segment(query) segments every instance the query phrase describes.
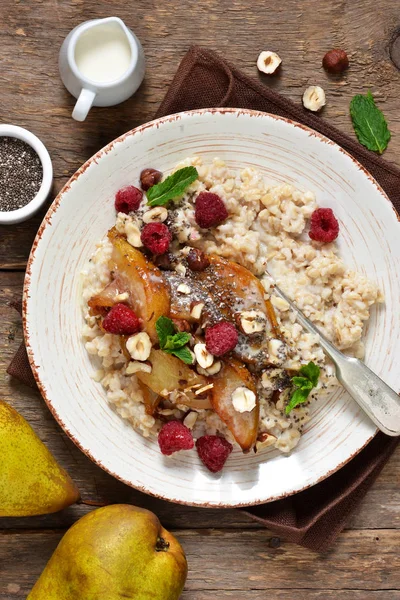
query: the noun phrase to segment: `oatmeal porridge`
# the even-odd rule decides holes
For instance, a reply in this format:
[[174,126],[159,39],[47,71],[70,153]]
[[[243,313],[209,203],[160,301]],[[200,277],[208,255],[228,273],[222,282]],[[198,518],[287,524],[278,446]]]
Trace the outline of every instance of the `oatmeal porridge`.
[[270,186],[254,168],[232,171],[218,158],[207,164],[197,156],[177,165],[172,176],[162,179],[159,172],[148,169],[141,189],[131,185],[116,194],[116,220],[113,228],[99,243],[83,275],[84,340],[87,352],[96,358],[97,368],[92,376],[101,383],[113,408],[144,436],[158,436],[161,451],[165,454],[196,447],[200,458],[211,471],[220,470],[234,445],[259,452],[269,445],[287,454],[296,446],[309,416],[310,404],[338,384],[332,367],[318,343],[318,337],[302,329],[288,304],[274,293],[274,281],[339,349],[353,356],[363,358],[362,332],[372,304],[383,301],[376,285],[344,264],[335,245],[339,226],[331,209],[320,209],[312,191],[301,191],[288,184]]

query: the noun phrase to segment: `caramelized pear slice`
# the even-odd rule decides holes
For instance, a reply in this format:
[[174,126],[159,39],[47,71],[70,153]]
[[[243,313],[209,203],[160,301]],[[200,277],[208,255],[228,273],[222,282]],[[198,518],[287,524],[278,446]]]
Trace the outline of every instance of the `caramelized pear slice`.
[[118,279],[114,279],[101,291],[97,294],[91,297],[88,302],[89,309],[89,313],[93,316],[99,315],[104,316],[107,314],[108,309],[112,307],[116,302],[115,297],[121,293],[127,290],[122,290],[122,284]]
[[282,339],[282,337],[276,315],[274,307],[269,299],[265,299],[266,311],[267,316],[270,324],[271,330],[271,335],[275,338]]
[[[255,444],[257,438],[259,418],[259,404],[253,379],[247,368],[238,361],[232,360],[229,364],[225,363],[222,368],[219,374],[213,378],[214,387],[211,392],[211,399],[213,407],[215,411],[226,425],[244,452],[248,452]],[[252,411],[241,413],[235,410],[232,401],[232,394],[239,387],[245,387],[256,393],[256,405]]]
[[138,379],[138,383],[142,393],[145,406],[145,410],[147,415],[154,416],[157,408],[162,399],[163,398],[156,393]]
[[[223,319],[223,315],[218,309],[212,297],[205,287],[199,282],[193,279],[185,278],[171,271],[162,273],[169,286],[171,299],[170,314],[171,318],[183,319],[191,323],[196,321],[192,314],[192,310],[195,304],[202,303],[203,307],[200,320],[202,324],[209,323],[214,323]],[[179,285],[186,284],[191,291],[187,294],[183,294],[178,291]]]
[[191,276],[197,281],[202,282],[203,286],[213,298],[214,302],[218,308],[228,320],[235,321],[238,314],[248,310],[260,310],[267,316],[270,328],[270,334],[274,337],[279,337],[278,325],[273,307],[269,301],[264,298],[265,292],[260,280],[247,269],[239,264],[216,255],[209,255],[210,266],[201,272],[191,272]]
[[160,316],[169,314],[170,304],[169,290],[160,270],[147,259],[141,252],[130,245],[118,232],[113,228],[109,231],[108,236],[113,245],[113,252],[110,261],[110,269],[120,283],[121,288],[129,293],[132,307],[135,312],[142,321],[144,330],[148,333],[153,343],[158,341],[155,324]]
[[152,349],[149,359],[148,359],[152,366],[151,374],[139,371],[136,375],[139,381],[147,386],[155,393],[169,400],[174,403],[200,409],[211,409],[212,407],[209,397],[209,388],[202,393],[202,388],[205,388],[211,383],[207,378],[197,373],[179,359],[160,350]]
[[203,271],[190,273],[191,277],[205,288],[213,299],[214,304],[225,319],[240,325],[240,316],[243,311],[259,310],[265,314],[268,325],[267,330],[261,335],[249,336],[240,332],[238,344],[234,350],[234,354],[237,358],[258,368],[269,366],[268,339],[272,337],[280,338],[279,328],[273,307],[269,300],[265,300],[265,291],[259,279],[243,266],[216,255],[209,255],[210,266]]

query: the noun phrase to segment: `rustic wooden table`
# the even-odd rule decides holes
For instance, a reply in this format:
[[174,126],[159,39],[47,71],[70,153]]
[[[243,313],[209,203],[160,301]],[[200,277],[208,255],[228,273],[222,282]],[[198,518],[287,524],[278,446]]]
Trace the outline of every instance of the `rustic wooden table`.
[[[400,25],[399,3],[392,0],[359,0],[332,2],[328,0],[287,0],[281,4],[267,0],[223,0],[115,1],[0,0],[1,45],[0,72],[1,94],[0,121],[28,127],[45,142],[53,159],[55,175],[54,195],[88,157],[118,135],[152,118],[184,53],[193,42],[218,50],[250,75],[258,78],[255,62],[261,49],[274,49],[284,58],[281,76],[264,82],[299,103],[304,86],[317,82],[326,89],[328,102],[323,115],[332,123],[353,135],[348,113],[349,101],[354,94],[371,88],[388,119],[393,136],[385,157],[400,166],[400,73],[390,59],[390,42]],[[238,598],[253,600],[331,599],[340,600],[400,600],[400,451],[396,452],[332,549],[323,557],[277,538],[241,513],[233,510],[202,510],[174,505],[145,496],[114,480],[86,458],[60,430],[38,393],[7,377],[5,369],[22,339],[20,318],[5,302],[21,294],[25,266],[35,233],[45,212],[21,225],[0,228],[0,396],[19,410],[77,482],[85,499],[99,499],[105,502],[131,502],[154,510],[166,527],[174,531],[186,549],[189,565],[189,575],[183,598],[194,600]],[[116,108],[92,110],[84,124],[74,122],[70,116],[74,101],[60,83],[57,61],[59,47],[70,29],[82,21],[111,14],[120,16],[141,38],[148,61],[146,78],[137,95]],[[90,508],[80,505],[47,517],[20,519],[0,519],[0,600],[26,596],[66,529]],[[352,63],[348,73],[338,81],[329,78],[320,67],[323,53],[336,45],[347,50]]]

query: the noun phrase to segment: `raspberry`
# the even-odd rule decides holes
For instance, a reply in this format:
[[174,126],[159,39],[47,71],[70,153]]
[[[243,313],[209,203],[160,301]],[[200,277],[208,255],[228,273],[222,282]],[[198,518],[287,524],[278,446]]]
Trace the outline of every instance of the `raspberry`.
[[233,450],[233,446],[225,438],[214,435],[206,435],[197,439],[196,443],[196,447],[199,457],[207,468],[214,473],[221,471],[228,457]]
[[102,323],[102,327],[106,332],[119,335],[130,335],[140,331],[140,321],[134,311],[124,304],[118,303],[113,306],[104,319]]
[[221,356],[233,350],[238,342],[238,333],[234,325],[226,321],[221,321],[215,325],[206,329],[205,334],[206,347],[209,352],[215,356]]
[[168,251],[172,236],[167,226],[163,223],[157,222],[153,222],[145,225],[141,233],[141,240],[144,246],[150,250],[154,255],[162,255]]
[[128,186],[121,189],[116,193],[115,200],[115,208],[117,212],[121,212],[127,214],[132,211],[136,211],[139,207],[143,196],[143,192],[137,188],[133,186]]
[[182,450],[189,450],[194,447],[194,443],[191,431],[181,422],[177,420],[173,420],[164,424],[158,435],[158,441],[160,449],[163,455],[169,456],[175,452]]
[[208,192],[202,192],[196,197],[195,208],[195,220],[200,227],[206,229],[220,225],[228,216],[228,212],[222,199],[216,194]]
[[310,226],[309,237],[313,240],[328,243],[333,241],[338,237],[339,229],[339,224],[331,208],[318,208],[312,213]]

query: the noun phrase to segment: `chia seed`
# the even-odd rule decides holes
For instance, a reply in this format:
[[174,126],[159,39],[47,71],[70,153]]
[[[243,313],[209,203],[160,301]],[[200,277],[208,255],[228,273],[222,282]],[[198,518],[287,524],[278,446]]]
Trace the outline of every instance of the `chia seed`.
[[28,204],[37,194],[40,188],[43,177],[43,168],[39,157],[33,148],[25,142],[16,138],[0,136],[0,211],[7,212],[19,209]]

